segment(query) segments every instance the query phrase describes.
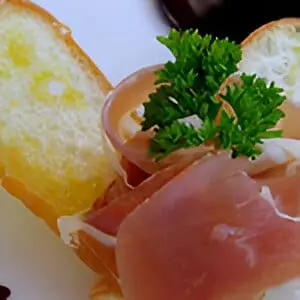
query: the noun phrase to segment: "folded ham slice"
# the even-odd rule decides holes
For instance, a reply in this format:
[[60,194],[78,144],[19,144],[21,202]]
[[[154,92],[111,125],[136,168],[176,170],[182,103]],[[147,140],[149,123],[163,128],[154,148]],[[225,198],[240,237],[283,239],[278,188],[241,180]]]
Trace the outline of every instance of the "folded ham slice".
[[[148,199],[181,172],[194,161],[194,157],[192,156],[161,170],[161,171],[154,174],[142,182],[135,188],[129,188],[120,177],[119,177],[100,199],[95,203],[94,208],[91,212],[87,214],[86,221],[87,223],[91,224],[103,232],[110,235],[116,235],[120,225],[128,215],[132,212],[141,204]],[[127,170],[128,177],[129,179],[133,177],[133,168],[129,167]],[[102,204],[106,201],[106,205]]]
[[142,103],[146,101],[148,96],[154,89],[155,76],[153,72],[162,66],[154,66],[140,71],[124,80],[107,99],[102,116],[104,132],[117,154],[126,159],[121,164],[125,172],[121,174],[86,216],[85,222],[103,233],[116,237],[116,257],[117,271],[125,300],[261,300],[268,289],[300,277],[299,190],[300,175],[296,167],[300,158],[300,141],[281,139],[273,139],[265,142],[262,146],[263,153],[254,163],[245,158],[231,159],[229,153],[218,153],[207,146],[177,151],[158,163],[148,156],[148,151],[150,138],[153,133],[140,131],[140,123],[134,121],[130,114]]
[[300,276],[300,225],[297,218],[299,214],[299,188],[300,176],[296,169],[288,174],[291,162],[277,164],[272,169],[268,163],[268,171],[262,172],[263,161],[259,161],[259,166],[245,158],[231,159],[228,153],[217,155],[209,155],[193,162],[193,155],[190,161],[179,162],[156,173],[135,187],[125,189],[120,189],[117,185],[108,191],[105,205],[97,207],[87,215],[86,222],[102,232],[115,236],[117,241],[116,250],[117,268],[125,300],[163,300],[167,299],[180,300],[258,300],[268,289],[296,278]]
[[[280,207],[287,208],[295,217],[298,213],[298,206],[299,189],[297,188],[300,178],[297,174],[291,177],[272,177],[256,179],[249,176],[249,161],[245,159],[232,160],[224,154],[191,165],[153,194],[151,198],[136,209],[123,222],[118,233],[116,250],[118,270],[126,300],[163,300],[167,299],[178,300],[256,300],[268,289],[300,276],[300,225],[295,218],[290,217],[279,211]],[[281,197],[275,202],[277,196]],[[284,187],[283,193],[280,187]]]
[[179,150],[173,153],[163,160],[158,163],[151,158],[148,153],[150,139],[153,135],[152,131],[140,132],[141,128],[140,123],[134,121],[130,114],[138,109],[142,104],[148,100],[150,93],[154,92],[156,88],[155,83],[156,77],[154,72],[161,68],[161,65],[154,66],[142,69],[128,77],[118,85],[114,92],[110,94],[104,105],[102,112],[102,124],[105,132],[105,136],[108,138],[114,149],[129,161],[148,174],[152,174],[183,159],[187,156],[192,156],[196,159],[201,157],[212,150],[212,148],[203,146],[195,148]]

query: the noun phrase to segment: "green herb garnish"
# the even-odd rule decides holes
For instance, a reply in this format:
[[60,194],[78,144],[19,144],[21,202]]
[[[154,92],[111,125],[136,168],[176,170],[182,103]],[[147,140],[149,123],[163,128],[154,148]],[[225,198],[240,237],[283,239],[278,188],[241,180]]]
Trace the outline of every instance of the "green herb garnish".
[[[280,130],[271,130],[285,114],[279,109],[285,98],[282,94],[283,90],[272,83],[268,85],[264,80],[253,75],[242,74],[239,78],[239,83],[228,85],[223,93],[220,92],[220,87],[228,77],[238,71],[237,65],[242,56],[241,46],[227,40],[213,39],[211,35],[200,36],[197,31],[188,30],[181,33],[172,29],[167,37],[158,37],[159,41],[171,51],[175,58],[174,62],[168,61],[162,69],[156,72],[157,78],[157,90],[149,96],[149,101],[144,104],[145,112],[141,130],[153,129],[155,133],[150,144],[149,154],[159,160],[179,149],[194,147],[208,143],[213,143],[218,150],[232,150],[232,158],[241,155],[254,158],[261,152],[257,145],[263,143],[263,139],[279,137],[283,134]],[[200,129],[180,121],[191,116],[197,116],[202,122]],[[225,103],[230,107],[234,114],[223,107]]]

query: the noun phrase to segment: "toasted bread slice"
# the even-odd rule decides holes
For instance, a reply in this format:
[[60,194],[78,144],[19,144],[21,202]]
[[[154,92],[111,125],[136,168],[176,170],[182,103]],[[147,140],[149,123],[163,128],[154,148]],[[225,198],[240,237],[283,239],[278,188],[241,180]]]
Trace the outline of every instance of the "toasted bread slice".
[[298,96],[300,93],[300,82],[298,79],[300,72],[300,19],[294,18],[285,18],[265,24],[249,35],[242,43],[243,49],[243,57],[239,67],[241,71],[249,73],[255,73],[259,76],[265,78],[269,81],[275,81],[276,84],[284,89],[290,101],[292,101],[296,104],[300,104],[300,97]]
[[286,18],[268,23],[262,26],[249,35],[242,43],[243,49],[243,57],[239,66],[240,72],[255,73],[259,76],[264,78],[269,82],[273,81],[284,90],[287,100],[283,103],[282,108],[286,115],[284,119],[280,121],[277,127],[283,129],[285,137],[290,138],[300,139],[300,48],[300,18]]
[[38,6],[27,1],[7,0],[0,3],[0,94],[0,159],[2,182],[3,187],[23,201],[28,207],[54,227],[57,216],[73,214],[88,208],[102,192],[110,180],[111,168],[102,149],[99,125],[100,113],[106,94],[112,87],[102,73],[72,39],[70,30]]
[[[111,181],[114,176],[114,171],[105,154],[99,125],[100,114],[106,95],[111,89],[111,85],[102,73],[92,61],[80,48],[72,38],[70,29],[61,23],[40,7],[26,0],[5,0],[0,2],[0,157],[0,178],[2,187],[21,201],[35,214],[41,218],[58,234],[57,220],[60,216],[76,214],[89,208]],[[106,263],[102,259],[110,261],[114,251],[101,248],[95,251],[91,239],[81,234],[82,242],[77,250],[78,255],[97,272],[107,277],[107,281],[118,289]]]

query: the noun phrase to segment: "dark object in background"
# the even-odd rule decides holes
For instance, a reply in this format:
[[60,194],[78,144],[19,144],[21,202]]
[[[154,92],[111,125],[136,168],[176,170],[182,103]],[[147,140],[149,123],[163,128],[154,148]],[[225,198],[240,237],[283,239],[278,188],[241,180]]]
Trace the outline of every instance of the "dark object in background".
[[235,40],[236,42],[240,42],[246,38],[252,31],[264,24],[280,18],[291,17],[300,17],[300,13],[297,0],[288,0],[277,2],[273,0],[187,0],[158,0],[172,26],[178,29],[198,28],[200,34],[211,34],[216,37],[223,38],[227,37],[231,40]]
[[10,289],[4,286],[0,285],[0,300],[6,300],[10,297],[11,293]]

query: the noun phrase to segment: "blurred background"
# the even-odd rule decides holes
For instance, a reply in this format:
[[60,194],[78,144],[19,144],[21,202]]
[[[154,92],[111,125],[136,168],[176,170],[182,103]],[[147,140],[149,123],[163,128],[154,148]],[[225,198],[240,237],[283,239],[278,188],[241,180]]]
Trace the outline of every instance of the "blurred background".
[[277,1],[269,0],[157,0],[159,5],[170,25],[179,29],[198,28],[201,34],[209,33],[220,38],[228,38],[237,42],[241,42],[251,32],[260,26],[266,23],[280,18],[293,17],[300,17],[300,11],[298,8],[298,1],[294,0]]

